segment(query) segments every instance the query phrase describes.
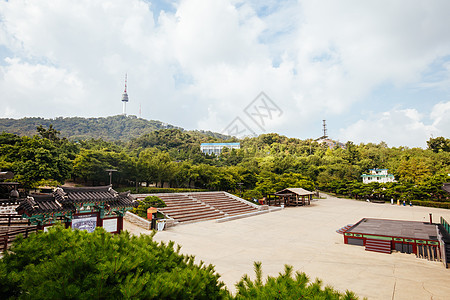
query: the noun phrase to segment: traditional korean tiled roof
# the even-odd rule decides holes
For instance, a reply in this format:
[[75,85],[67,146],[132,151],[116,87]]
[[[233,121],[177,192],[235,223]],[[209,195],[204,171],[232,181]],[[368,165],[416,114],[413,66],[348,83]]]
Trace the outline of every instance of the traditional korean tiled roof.
[[137,207],[139,203],[139,202],[134,199],[130,194],[129,192],[122,192],[124,193],[119,193],[117,197],[113,200],[106,201],[106,202],[111,208],[124,207]]
[[55,200],[54,195],[32,195],[22,200],[19,205],[15,210],[20,214],[26,213],[28,215],[49,213],[53,213],[69,211],[76,209],[73,204],[67,203],[63,204]]
[[51,194],[43,196],[41,195],[37,196],[37,195],[24,199],[16,210],[21,214],[25,213],[28,215],[68,211],[76,211],[75,205],[85,203],[103,203],[111,208],[123,208],[136,207],[139,203],[127,192],[123,193],[119,193],[113,190],[111,186],[102,186],[100,187],[85,187],[75,188],[59,187]]
[[99,202],[106,202],[118,200],[119,193],[113,190],[111,186],[102,186],[98,187],[59,187],[55,190],[54,194],[57,199],[63,203],[67,202],[74,203]]

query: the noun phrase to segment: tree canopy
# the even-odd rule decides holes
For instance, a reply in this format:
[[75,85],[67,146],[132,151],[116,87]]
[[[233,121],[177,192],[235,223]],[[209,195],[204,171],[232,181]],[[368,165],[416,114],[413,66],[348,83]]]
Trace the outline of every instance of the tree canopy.
[[[43,180],[54,180],[62,183],[69,179],[84,185],[100,185],[109,183],[108,169],[116,169],[111,181],[115,186],[136,187],[154,185],[158,187],[189,188],[220,190],[243,194],[246,199],[259,198],[288,187],[300,187],[310,190],[319,189],[338,192],[357,198],[368,197],[407,197],[413,200],[447,201],[447,195],[436,190],[446,181],[450,181],[450,152],[446,150],[448,139],[441,137],[433,138],[428,141],[429,149],[398,147],[389,148],[385,143],[355,144],[349,141],[344,146],[331,149],[325,144],[310,140],[302,140],[271,133],[239,140],[241,149],[224,149],[219,156],[202,154],[200,144],[204,142],[222,142],[226,141],[216,136],[200,132],[189,132],[174,128],[166,128],[142,134],[127,141],[109,141],[102,139],[90,139],[73,141],[60,137],[60,133],[53,126],[47,127],[39,126],[37,134],[30,137],[4,133],[0,134],[0,168],[5,171],[13,171],[16,175],[15,179],[27,187],[37,186]],[[385,168],[396,177],[397,184],[372,188],[362,185],[361,175],[374,168]]]

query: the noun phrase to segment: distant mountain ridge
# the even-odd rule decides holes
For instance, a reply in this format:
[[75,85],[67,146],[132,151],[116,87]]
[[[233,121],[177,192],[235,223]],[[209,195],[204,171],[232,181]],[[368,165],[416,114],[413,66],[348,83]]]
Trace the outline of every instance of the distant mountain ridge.
[[[22,136],[31,136],[37,133],[36,128],[40,125],[47,127],[52,124],[55,129],[61,132],[61,136],[73,140],[84,140],[93,138],[96,139],[101,138],[105,140],[112,141],[122,140],[125,141],[142,136],[156,130],[167,129],[178,129],[184,132],[184,129],[155,120],[148,120],[132,116],[117,115],[115,116],[93,118],[73,117],[59,117],[52,119],[48,119],[37,117],[29,117],[20,119],[0,118],[0,132],[6,132],[16,134]],[[230,138],[221,134],[208,131],[200,131],[200,133],[210,136],[225,139]]]

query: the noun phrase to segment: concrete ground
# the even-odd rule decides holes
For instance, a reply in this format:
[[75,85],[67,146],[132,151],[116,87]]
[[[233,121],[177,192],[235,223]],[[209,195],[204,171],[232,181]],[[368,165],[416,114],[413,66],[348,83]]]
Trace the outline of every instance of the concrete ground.
[[[371,299],[450,299],[450,269],[445,269],[442,263],[417,258],[413,255],[399,253],[385,254],[366,251],[360,246],[345,245],[341,234],[335,233],[338,228],[355,223],[364,217],[422,221],[429,221],[429,213],[433,213],[433,222],[439,222],[440,215],[450,221],[450,210],[432,208],[401,206],[386,204],[376,204],[327,196],[327,198],[312,202],[312,206],[300,207],[288,207],[283,210],[223,223],[208,221],[176,226],[155,234],[155,241],[166,241],[172,240],[181,245],[183,253],[195,255],[197,260],[215,265],[222,280],[231,291],[235,291],[234,284],[238,282],[242,275],[247,274],[254,278],[253,261],[261,261],[264,275],[275,276],[284,269],[284,264],[290,264],[297,270],[306,273],[313,281],[316,277],[323,280],[324,285],[330,285],[341,291],[348,289],[355,292],[359,297],[367,297]],[[135,234],[149,232],[126,222],[125,229]]]

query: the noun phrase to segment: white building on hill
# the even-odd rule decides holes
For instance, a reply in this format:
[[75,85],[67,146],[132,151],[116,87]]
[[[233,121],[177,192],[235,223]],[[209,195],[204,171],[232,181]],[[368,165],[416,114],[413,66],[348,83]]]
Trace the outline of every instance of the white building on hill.
[[369,169],[369,174],[364,174],[360,176],[363,178],[363,183],[367,184],[368,183],[374,182],[383,183],[392,182],[396,182],[393,174],[388,174],[388,169]]
[[213,154],[217,156],[221,154],[223,148],[236,149],[240,149],[240,143],[202,143],[200,147],[201,151],[205,154],[209,154],[209,155]]

